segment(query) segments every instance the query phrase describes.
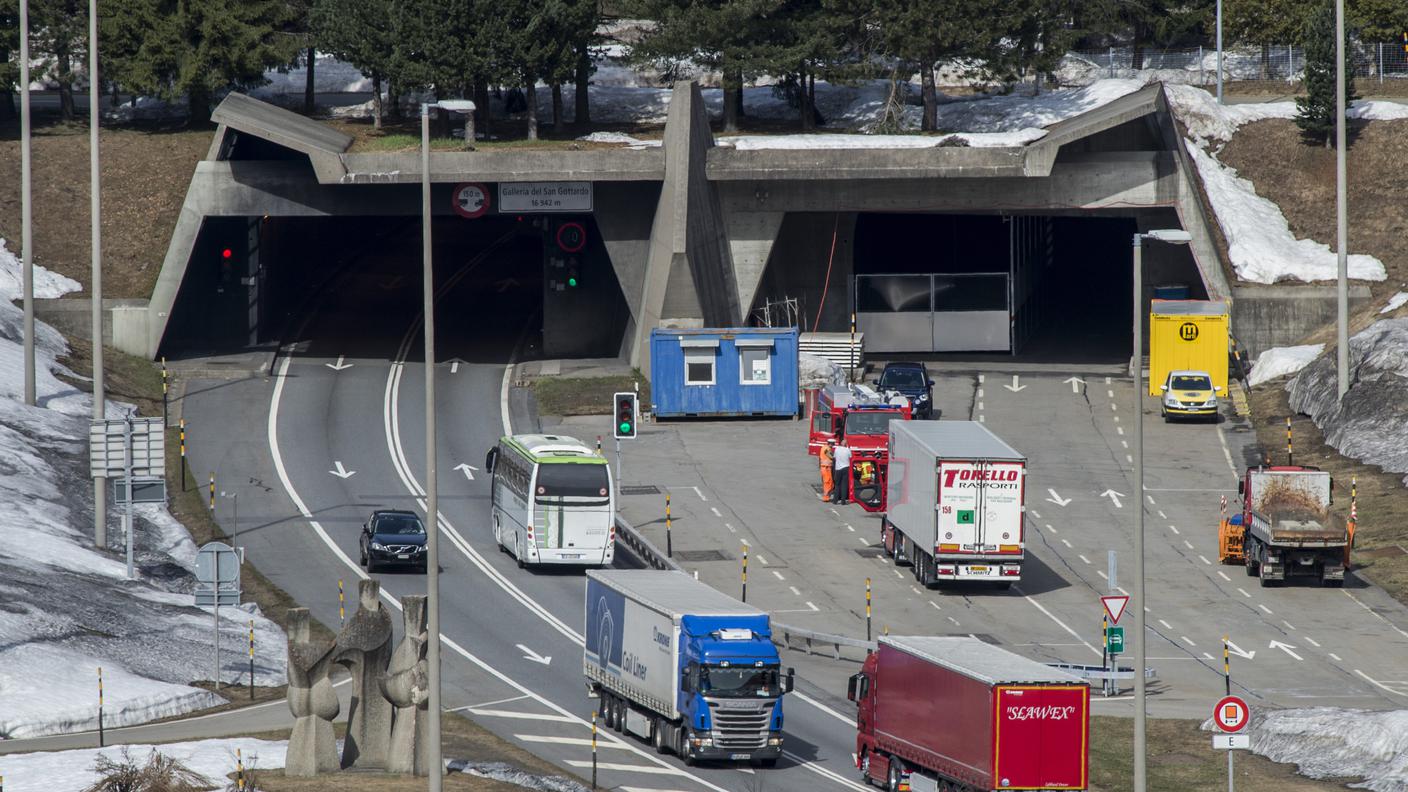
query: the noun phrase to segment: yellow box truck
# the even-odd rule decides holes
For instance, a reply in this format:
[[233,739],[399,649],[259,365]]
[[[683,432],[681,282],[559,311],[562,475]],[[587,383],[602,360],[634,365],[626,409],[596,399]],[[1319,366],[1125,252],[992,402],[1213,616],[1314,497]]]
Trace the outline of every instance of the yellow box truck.
[[1178,300],[1151,300],[1149,337],[1150,357],[1148,386],[1150,395],[1158,395],[1168,373],[1175,370],[1194,370],[1207,372],[1225,395],[1228,386],[1229,310],[1227,303],[1216,301]]

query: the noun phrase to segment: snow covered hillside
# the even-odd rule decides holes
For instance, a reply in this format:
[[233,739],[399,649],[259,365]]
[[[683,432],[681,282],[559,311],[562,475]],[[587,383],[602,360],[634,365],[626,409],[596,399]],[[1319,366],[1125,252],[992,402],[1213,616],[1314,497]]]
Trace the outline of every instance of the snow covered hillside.
[[[126,725],[221,703],[219,696],[186,684],[213,676],[211,615],[190,605],[195,547],[188,533],[162,507],[146,506],[139,511],[136,539],[140,581],[127,582],[124,561],[115,553],[92,549],[92,488],[87,459],[87,436],[92,400],[55,376],[72,374],[55,361],[68,347],[58,332],[38,322],[36,336],[36,378],[39,407],[23,405],[22,311],[10,302],[19,295],[19,263],[0,240],[0,485],[0,521],[7,529],[0,549],[0,738],[26,737],[96,727],[97,667],[104,669],[106,726]],[[260,685],[284,684],[285,643],[281,629],[257,613],[228,607],[221,612],[226,653],[223,680],[235,682],[248,667],[244,654],[234,651],[254,619],[256,632],[256,672]],[[79,288],[78,283],[35,267],[36,296],[56,297]],[[123,540],[115,518],[108,534],[114,544]],[[121,415],[126,406],[110,402],[109,415]]]

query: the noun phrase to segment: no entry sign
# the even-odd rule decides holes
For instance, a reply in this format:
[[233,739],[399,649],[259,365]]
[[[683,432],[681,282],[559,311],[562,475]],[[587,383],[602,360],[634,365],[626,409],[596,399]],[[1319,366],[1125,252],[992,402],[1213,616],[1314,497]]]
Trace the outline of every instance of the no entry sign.
[[1248,706],[1244,700],[1236,696],[1226,696],[1218,701],[1214,713],[1214,721],[1221,731],[1229,733],[1239,732],[1247,726],[1250,715]]

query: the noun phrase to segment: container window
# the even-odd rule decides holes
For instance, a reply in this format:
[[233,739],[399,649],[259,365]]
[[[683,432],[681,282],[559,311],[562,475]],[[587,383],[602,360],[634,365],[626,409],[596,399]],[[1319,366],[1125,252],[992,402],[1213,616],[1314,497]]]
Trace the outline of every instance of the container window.
[[694,351],[686,351],[684,359],[685,367],[685,385],[690,386],[699,386],[712,385],[716,384],[715,367],[715,354],[713,350],[704,350]]
[[740,382],[745,385],[765,385],[771,383],[771,348],[741,348],[740,353]]

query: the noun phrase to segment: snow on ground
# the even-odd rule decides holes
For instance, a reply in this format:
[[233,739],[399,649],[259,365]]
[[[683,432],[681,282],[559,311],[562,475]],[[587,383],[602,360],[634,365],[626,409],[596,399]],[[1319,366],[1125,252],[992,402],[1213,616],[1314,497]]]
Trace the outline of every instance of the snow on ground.
[[1144,87],[1145,80],[1101,80],[1082,88],[1054,90],[1034,96],[1023,94],[974,98],[941,104],[938,109],[938,125],[942,129],[970,132],[1012,132],[1028,128],[1046,127],[1101,106]]
[[[330,55],[319,53],[316,58],[314,73],[314,93],[371,93],[372,81],[357,68]],[[251,90],[250,95],[260,99],[277,96],[303,96],[306,87],[307,69],[303,66],[281,70],[269,69],[263,74],[268,83]]]
[[1029,128],[1014,132],[966,133],[947,135],[864,135],[844,134],[746,135],[717,138],[717,144],[741,150],[783,149],[788,150],[817,149],[898,149],[931,148],[959,145],[974,147],[1020,147],[1045,136],[1045,130]]
[[[137,510],[134,557],[141,580],[128,583],[120,553],[95,551],[91,543],[92,508],[86,442],[92,400],[55,376],[68,373],[56,360],[67,348],[62,336],[44,323],[36,323],[36,388],[40,407],[23,405],[22,311],[10,301],[18,296],[20,262],[0,243],[0,524],[5,525],[6,541],[0,544],[0,705],[0,738],[32,736],[96,726],[97,667],[104,668],[107,726],[127,725],[221,702],[218,697],[186,683],[213,676],[212,616],[190,605],[194,546],[188,534],[158,505]],[[222,608],[223,664],[221,678],[232,683],[247,673],[246,655],[236,648],[245,644],[250,619],[256,630],[256,680],[263,685],[284,683],[285,641],[279,628],[252,609]],[[79,284],[35,267],[35,295],[56,298]],[[115,546],[124,539],[114,513],[108,536]],[[110,403],[110,414],[117,415],[126,407]]]
[[1274,348],[1268,349],[1258,356],[1248,377],[1248,384],[1253,387],[1276,378],[1296,373],[1308,365],[1323,352],[1325,344],[1316,344]]
[[[1199,140],[1208,139],[1226,142],[1244,124],[1267,119],[1293,119],[1297,114],[1296,103],[1291,101],[1219,105],[1214,95],[1203,89],[1186,85],[1166,85],[1165,89],[1175,113],[1186,126],[1190,136]],[[1408,104],[1369,100],[1355,101],[1347,111],[1347,117],[1365,120],[1408,120]]]
[[1380,792],[1408,792],[1408,710],[1386,711],[1369,711],[1328,708],[1309,708],[1260,712],[1249,728],[1252,751],[1277,762],[1297,764],[1300,773],[1315,779],[1360,778],[1365,780],[1350,786]]
[[1398,292],[1389,299],[1387,305],[1378,313],[1382,314],[1389,313],[1396,310],[1408,302],[1408,292]]
[[[1281,210],[1271,201],[1256,194],[1252,183],[1237,176],[1236,170],[1222,164],[1193,141],[1186,141],[1186,147],[1201,176],[1207,196],[1228,241],[1230,257],[1239,279],[1268,284],[1286,280],[1313,281],[1331,280],[1337,277],[1337,255],[1328,246],[1310,239],[1295,239]],[[1387,277],[1383,263],[1370,255],[1352,254],[1348,258],[1349,277],[1353,279],[1381,281]]]
[[266,770],[283,768],[288,742],[242,738],[170,743],[157,745],[142,744],[38,753],[0,755],[0,773],[11,792],[81,792],[99,779],[92,767],[99,755],[121,762],[124,754],[141,767],[154,750],[179,762],[210,780],[208,789],[223,789],[228,786],[227,775],[236,771],[236,749],[240,751],[245,767]]

